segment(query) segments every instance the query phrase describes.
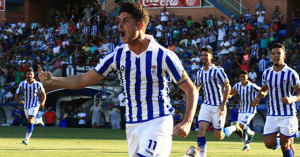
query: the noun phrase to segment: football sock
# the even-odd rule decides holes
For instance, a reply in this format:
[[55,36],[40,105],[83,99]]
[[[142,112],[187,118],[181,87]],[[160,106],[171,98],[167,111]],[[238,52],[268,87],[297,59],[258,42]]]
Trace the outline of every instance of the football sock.
[[252,131],[247,125],[244,130],[244,132],[245,132],[249,135],[251,136],[255,134],[254,131]]
[[288,151],[283,152],[283,157],[293,157],[293,154],[291,149],[286,150]]
[[198,146],[200,149],[200,156],[202,157],[206,157],[206,148],[207,150],[206,140],[205,136],[203,137],[198,137],[197,142]]
[[224,135],[225,133],[225,138],[229,136],[232,132],[236,131],[236,126],[232,125],[232,126],[227,127],[223,129]]
[[28,142],[32,134],[34,126],[34,124],[28,124],[28,125],[26,132],[26,136],[25,138]]
[[244,145],[245,147],[246,145],[247,137],[248,137],[247,133],[244,132],[244,137],[241,138]]
[[276,143],[277,145],[272,149],[275,150],[280,147],[280,138],[278,136],[276,139]]

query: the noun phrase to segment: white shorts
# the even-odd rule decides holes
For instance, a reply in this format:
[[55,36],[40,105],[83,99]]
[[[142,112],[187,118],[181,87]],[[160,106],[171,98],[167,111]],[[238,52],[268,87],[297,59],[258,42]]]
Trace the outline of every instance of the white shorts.
[[172,140],[173,124],[173,119],[171,115],[154,119],[146,122],[131,124],[126,124],[126,129],[128,148],[129,157],[135,157],[136,155],[148,157],[167,157],[170,155],[171,149]]
[[222,130],[224,128],[225,122],[227,111],[228,110],[225,110],[225,114],[221,116],[220,117],[220,113],[216,110],[218,110],[219,106],[214,106],[203,104],[202,103],[201,108],[198,117],[198,123],[202,121],[210,123],[212,123],[213,128],[217,130]]
[[32,107],[28,109],[24,109],[24,112],[27,119],[28,119],[28,116],[33,116],[34,118],[37,114],[39,110],[39,106],[35,107]]
[[100,117],[92,117],[91,125],[92,124],[96,124],[96,126],[100,126]]
[[255,115],[255,113],[239,113],[238,116],[238,123],[240,123],[244,125],[248,125]]
[[266,122],[264,128],[264,136],[280,132],[279,133],[287,137],[295,137],[298,130],[298,120],[296,116],[267,116],[266,118]]

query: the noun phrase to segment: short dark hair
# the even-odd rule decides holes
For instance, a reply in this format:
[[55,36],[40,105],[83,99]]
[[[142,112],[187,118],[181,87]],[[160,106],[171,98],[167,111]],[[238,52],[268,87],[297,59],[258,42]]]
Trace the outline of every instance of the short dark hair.
[[26,71],[29,72],[34,72],[33,69],[30,68]]
[[246,70],[242,70],[241,72],[240,70],[240,76],[241,74],[248,75],[248,72]]
[[203,47],[203,49],[202,47],[200,51],[202,54],[203,51],[207,51],[207,52],[212,54],[213,56],[213,51],[208,47]]
[[122,14],[120,13],[125,12],[131,14],[134,19],[138,22],[143,22],[145,24],[144,28],[147,28],[147,26],[149,22],[149,14],[148,10],[145,9],[141,4],[136,2],[130,1],[131,2],[126,2],[122,3],[122,4],[120,8],[119,14]]
[[273,43],[272,49],[276,48],[280,48],[284,50],[285,53],[285,49],[284,45],[283,45],[280,43],[275,43],[274,45]]

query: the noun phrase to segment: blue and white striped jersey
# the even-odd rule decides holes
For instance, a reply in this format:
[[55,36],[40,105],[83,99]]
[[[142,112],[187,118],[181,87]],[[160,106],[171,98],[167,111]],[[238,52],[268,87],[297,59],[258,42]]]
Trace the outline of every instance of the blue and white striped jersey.
[[138,55],[129,50],[128,44],[124,44],[119,46],[102,58],[101,57],[100,62],[94,69],[97,73],[105,77],[112,71],[116,71],[117,74],[124,88],[127,101],[126,108],[126,123],[138,123],[173,114],[174,109],[170,103],[170,100],[168,96],[169,91],[168,84],[171,78],[175,83],[179,84],[188,79],[187,75],[176,54],[160,45],[156,42],[151,35],[151,40],[147,50]]
[[283,69],[281,71],[277,72],[273,70],[273,66],[265,70],[262,77],[262,86],[267,86],[269,90],[268,114],[268,116],[296,116],[297,111],[296,108],[295,103],[289,104],[284,104],[281,98],[293,96],[294,92],[294,88],[295,86],[300,84],[299,79],[299,75],[291,68],[286,65],[285,65]]
[[255,113],[257,112],[256,107],[252,107],[251,104],[253,100],[256,97],[260,90],[260,87],[259,87],[255,84],[249,81],[248,80],[248,84],[246,86],[242,86],[241,82],[235,84],[233,88],[236,91],[240,98],[240,104],[239,113]]
[[18,90],[17,88],[16,93],[19,95],[23,94],[24,98],[24,109],[27,109],[32,107],[36,107],[40,105],[39,103],[40,101],[38,95],[38,94],[43,92],[44,90],[42,83],[39,82],[35,80],[34,81],[32,84],[27,83],[27,80],[24,81],[19,84]]
[[204,94],[204,99],[203,104],[205,104],[215,106],[219,106],[221,103],[223,99],[223,95],[222,88],[224,84],[229,83],[227,76],[222,67],[218,67],[214,65],[210,65],[212,66],[209,66],[209,70],[205,71],[203,68],[203,67],[197,72],[197,76],[195,81],[195,85],[197,86],[201,86],[203,88]]
[[259,71],[262,72],[266,70],[267,69],[268,61],[267,59],[260,59],[259,62]]

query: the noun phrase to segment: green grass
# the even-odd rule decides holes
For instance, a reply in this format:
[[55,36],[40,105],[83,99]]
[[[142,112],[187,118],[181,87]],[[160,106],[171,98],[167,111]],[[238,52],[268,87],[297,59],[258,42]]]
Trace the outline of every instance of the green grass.
[[[0,127],[0,156],[11,157],[29,157],[27,156],[34,157],[49,156],[53,157],[70,156],[89,156],[112,157],[127,157],[127,146],[125,137],[125,131],[104,129],[92,129],[88,128],[84,129],[80,128],[43,128],[35,127],[30,143],[26,146],[21,143],[25,135],[26,127]],[[216,141],[213,137],[213,133],[207,133],[207,141],[208,149],[207,156],[214,157],[266,157],[283,156],[280,149],[274,151],[266,149],[263,143],[263,138],[262,134],[255,135],[254,140],[251,144],[251,151],[243,152],[241,150],[243,146],[241,141],[236,134],[222,141]],[[190,145],[196,145],[196,140],[197,132],[192,131],[188,137],[183,139],[176,137],[173,138],[171,157],[181,157]],[[296,156],[300,156],[300,140],[295,142]]]

